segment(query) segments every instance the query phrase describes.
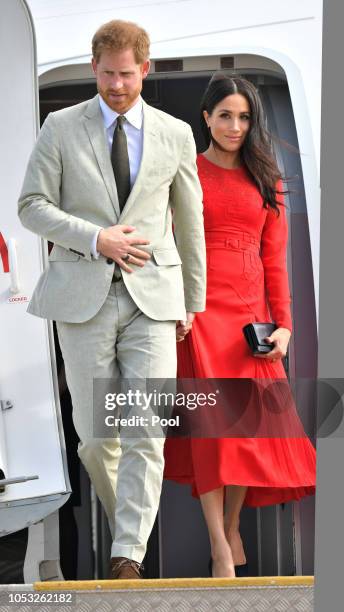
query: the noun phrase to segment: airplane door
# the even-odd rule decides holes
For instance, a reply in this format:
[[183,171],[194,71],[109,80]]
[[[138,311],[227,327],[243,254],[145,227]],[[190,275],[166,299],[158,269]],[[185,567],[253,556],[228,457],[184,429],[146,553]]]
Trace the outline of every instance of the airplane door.
[[53,346],[52,327],[46,321],[29,315],[25,310],[46,258],[46,251],[40,238],[24,229],[17,216],[17,202],[28,159],[38,132],[38,96],[34,31],[30,14],[25,0],[3,0],[1,4],[0,37],[0,48],[2,87],[0,102],[1,139],[0,152],[1,192],[0,217],[1,251],[0,270],[0,445],[0,537],[35,523],[53,512],[68,499],[70,491],[59,405]]

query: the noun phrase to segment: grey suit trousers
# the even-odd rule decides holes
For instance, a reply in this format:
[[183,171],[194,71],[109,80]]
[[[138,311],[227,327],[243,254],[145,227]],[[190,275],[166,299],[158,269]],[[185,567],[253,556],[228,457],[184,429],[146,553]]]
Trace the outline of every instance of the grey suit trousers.
[[164,438],[147,436],[140,437],[116,436],[105,438],[95,438],[93,434],[93,378],[114,378],[118,377],[139,379],[156,378],[176,378],[176,350],[175,321],[157,321],[149,318],[138,309],[122,281],[112,284],[107,299],[97,314],[91,319],[82,323],[57,322],[57,329],[66,370],[66,377],[73,404],[73,421],[80,440],[78,454],[88,473],[107,515],[113,540],[111,557],[122,556],[141,562],[145,554],[147,541],[154,523],[158,508],[161,490],[164,463],[163,454]]

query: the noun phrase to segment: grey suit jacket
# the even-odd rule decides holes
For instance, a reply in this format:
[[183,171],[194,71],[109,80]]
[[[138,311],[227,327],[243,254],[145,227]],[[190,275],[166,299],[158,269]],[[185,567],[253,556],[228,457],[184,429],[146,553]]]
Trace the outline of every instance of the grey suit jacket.
[[143,108],[144,145],[142,159],[138,175],[124,209],[120,214],[114,176],[98,96],[91,100],[51,114],[46,119],[30,159],[18,205],[20,218],[24,226],[55,244],[49,257],[49,265],[40,277],[27,311],[40,317],[68,322],[81,322],[89,320],[97,313],[106,299],[112,279],[114,267],[105,257],[92,258],[90,247],[96,230],[117,224],[132,225],[136,227],[135,233],[150,240],[147,250],[153,255],[143,268],[134,266],[133,274],[123,273],[123,280],[136,305],[149,317],[158,320],[176,320],[185,318],[185,310],[195,312],[205,309],[205,251],[201,188],[197,177],[195,146],[191,128],[185,123],[144,103]]

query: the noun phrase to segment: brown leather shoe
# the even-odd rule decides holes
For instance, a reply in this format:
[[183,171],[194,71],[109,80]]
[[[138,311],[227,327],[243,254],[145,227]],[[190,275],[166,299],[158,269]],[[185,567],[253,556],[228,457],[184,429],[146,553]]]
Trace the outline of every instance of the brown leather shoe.
[[123,557],[114,557],[110,559],[110,566],[109,579],[142,579],[141,571],[143,571],[143,565],[133,560]]

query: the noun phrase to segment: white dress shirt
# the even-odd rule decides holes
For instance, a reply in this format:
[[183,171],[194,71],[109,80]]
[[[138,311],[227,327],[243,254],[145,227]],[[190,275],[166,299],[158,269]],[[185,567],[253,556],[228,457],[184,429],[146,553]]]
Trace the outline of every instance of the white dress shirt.
[[[141,95],[134,106],[124,113],[126,120],[123,125],[127,140],[128,152],[130,171],[130,182],[132,188],[136,179],[139,169],[141,163],[143,146],[143,105]],[[102,97],[99,94],[99,102],[103,117],[103,120],[108,142],[110,156],[111,153],[114,131],[116,127],[117,118],[119,114],[108,106]],[[96,247],[99,231],[97,231],[93,238],[91,248],[91,253],[94,258],[98,258],[99,254]]]

